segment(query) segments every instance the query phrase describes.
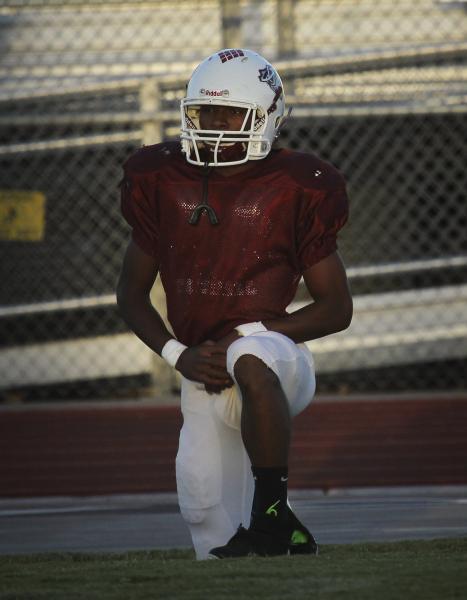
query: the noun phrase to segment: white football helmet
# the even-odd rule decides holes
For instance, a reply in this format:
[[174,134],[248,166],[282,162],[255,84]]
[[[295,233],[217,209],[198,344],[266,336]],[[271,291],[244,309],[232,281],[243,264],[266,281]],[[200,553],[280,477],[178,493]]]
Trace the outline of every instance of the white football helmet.
[[[285,102],[282,82],[277,72],[268,61],[254,51],[243,49],[225,49],[214,54],[203,61],[195,70],[188,84],[186,96],[181,102],[181,136],[182,149],[188,162],[195,165],[224,166],[241,164],[251,160],[263,159],[268,155],[284,118]],[[202,105],[219,105],[246,109],[242,127],[237,131],[226,131],[202,129],[200,123],[200,113]]]

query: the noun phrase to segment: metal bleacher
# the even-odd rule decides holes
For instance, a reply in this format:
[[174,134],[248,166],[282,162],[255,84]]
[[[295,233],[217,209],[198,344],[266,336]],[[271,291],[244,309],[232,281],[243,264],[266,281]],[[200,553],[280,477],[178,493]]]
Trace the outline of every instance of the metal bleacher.
[[[461,359],[467,357],[467,285],[358,295],[354,299],[354,319],[347,331],[307,343],[313,353],[317,371],[323,373],[368,369],[394,365],[403,365],[456,358]],[[68,381],[140,375],[154,370],[154,354],[131,333],[118,333],[93,337],[9,347],[0,351],[1,388],[17,387],[19,379],[23,386],[55,384]],[[31,313],[40,318],[41,313],[54,311],[58,314],[64,311],[100,306],[111,306],[115,304],[114,294],[105,296],[78,299],[46,304],[0,308],[0,318]],[[467,264],[465,256],[438,261],[436,265],[418,264],[382,265],[380,273],[386,268],[393,270],[436,268]],[[350,280],[363,275],[366,268],[350,268],[349,273]],[[295,301],[288,307],[291,312],[304,306],[304,301]],[[113,353],[114,348],[126,348],[124,353]],[[15,364],[15,372],[8,367]]]

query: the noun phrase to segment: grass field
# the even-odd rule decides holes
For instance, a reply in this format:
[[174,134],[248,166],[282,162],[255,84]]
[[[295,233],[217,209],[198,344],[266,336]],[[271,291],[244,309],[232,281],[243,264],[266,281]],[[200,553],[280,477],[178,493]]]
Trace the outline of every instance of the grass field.
[[0,557],[0,600],[95,600],[138,600],[165,599],[169,600],[190,599],[208,600],[241,599],[257,600],[270,599],[330,599],[385,600],[389,599],[436,600],[467,599],[467,539],[345,545],[322,545],[319,557],[249,558],[237,560],[196,562],[191,551],[168,551],[134,552],[122,554],[77,554],[71,553]]

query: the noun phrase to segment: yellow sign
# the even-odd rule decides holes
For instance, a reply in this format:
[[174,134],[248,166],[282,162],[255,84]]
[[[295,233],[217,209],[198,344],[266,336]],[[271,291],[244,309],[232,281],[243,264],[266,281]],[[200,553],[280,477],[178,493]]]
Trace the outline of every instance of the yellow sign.
[[45,208],[46,198],[43,193],[35,191],[7,190],[0,190],[0,240],[5,241],[40,241],[44,238],[45,220]]

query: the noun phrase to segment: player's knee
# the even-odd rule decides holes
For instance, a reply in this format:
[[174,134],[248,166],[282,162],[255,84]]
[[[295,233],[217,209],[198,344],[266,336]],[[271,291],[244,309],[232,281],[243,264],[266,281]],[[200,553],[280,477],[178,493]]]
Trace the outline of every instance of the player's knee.
[[249,391],[253,393],[259,392],[263,392],[268,389],[280,387],[280,383],[276,374],[257,356],[245,354],[239,357],[234,366],[234,373],[235,379],[241,389]]

